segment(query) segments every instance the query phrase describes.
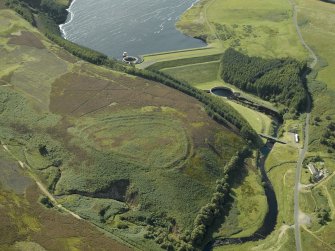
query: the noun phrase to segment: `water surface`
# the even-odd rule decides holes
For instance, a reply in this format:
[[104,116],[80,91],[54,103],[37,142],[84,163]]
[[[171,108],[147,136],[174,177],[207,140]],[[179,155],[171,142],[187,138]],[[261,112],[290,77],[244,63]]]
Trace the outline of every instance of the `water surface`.
[[69,9],[70,14],[66,23],[60,26],[64,37],[71,41],[99,51],[109,56],[121,58],[123,51],[127,51],[130,55],[141,55],[149,53],[200,47],[206,45],[201,41],[184,35],[175,28],[175,24],[181,14],[193,5],[197,0],[92,0],[74,0]]

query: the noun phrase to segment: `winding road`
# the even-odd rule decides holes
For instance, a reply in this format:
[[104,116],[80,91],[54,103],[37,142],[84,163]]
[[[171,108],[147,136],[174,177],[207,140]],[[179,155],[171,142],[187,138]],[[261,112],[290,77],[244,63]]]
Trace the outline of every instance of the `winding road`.
[[[297,164],[295,180],[294,199],[294,217],[295,231],[295,235],[296,251],[302,251],[301,244],[301,237],[299,217],[300,212],[299,207],[299,195],[300,181],[302,166],[303,161],[308,150],[309,134],[310,113],[311,109],[311,98],[308,93],[308,97],[306,107],[306,116],[304,130],[304,142],[303,147],[300,151],[299,158]],[[300,40],[302,44],[309,52],[310,56],[313,60],[310,64],[310,68],[312,69],[317,65],[318,59],[316,55],[312,49],[308,45],[305,41],[303,37],[297,20],[298,13],[298,7],[294,1],[295,0],[289,0],[292,6],[293,12],[293,22],[297,33]]]

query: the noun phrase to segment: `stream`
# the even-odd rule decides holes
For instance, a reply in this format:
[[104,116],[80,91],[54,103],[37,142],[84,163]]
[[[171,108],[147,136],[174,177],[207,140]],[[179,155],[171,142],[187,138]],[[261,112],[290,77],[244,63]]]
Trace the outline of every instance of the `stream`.
[[[267,175],[265,168],[265,162],[275,143],[271,140],[267,140],[266,144],[261,148],[260,152],[260,156],[258,160],[258,167],[261,173],[262,179],[262,183],[265,183],[264,188],[266,199],[267,199],[268,209],[264,219],[263,224],[256,232],[249,236],[238,238],[217,238],[211,241],[205,246],[204,251],[208,251],[213,249],[213,247],[222,246],[232,244],[240,244],[251,241],[256,241],[264,239],[270,234],[271,234],[275,227],[277,222],[278,210],[278,205],[275,193],[271,182]],[[275,129],[274,135],[277,135],[279,124]],[[283,118],[275,117],[275,121],[281,121]]]

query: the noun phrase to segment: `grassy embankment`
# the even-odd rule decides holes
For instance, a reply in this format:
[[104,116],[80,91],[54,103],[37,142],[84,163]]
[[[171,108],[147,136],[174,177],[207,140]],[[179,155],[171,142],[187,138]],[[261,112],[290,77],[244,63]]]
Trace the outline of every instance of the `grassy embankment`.
[[[191,230],[194,219],[201,207],[208,203],[216,185],[215,181],[225,176],[225,166],[228,162],[245,143],[240,137],[212,120],[207,114],[202,104],[193,98],[161,84],[89,64],[78,59],[48,40],[28,23],[12,11],[0,9],[0,43],[1,49],[0,76],[1,80],[0,93],[1,140],[18,159],[30,165],[35,173],[51,193],[58,195],[59,202],[84,218],[96,224],[134,246],[147,250],[156,250],[160,248],[153,239],[143,238],[149,228],[153,231],[159,231],[159,238],[178,238],[178,234],[187,230]],[[7,245],[15,245],[12,241]]]

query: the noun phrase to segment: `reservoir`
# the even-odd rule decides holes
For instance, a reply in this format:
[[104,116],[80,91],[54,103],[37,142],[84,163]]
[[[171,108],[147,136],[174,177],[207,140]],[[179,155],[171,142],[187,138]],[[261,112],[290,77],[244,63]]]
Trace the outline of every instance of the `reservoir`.
[[98,0],[74,0],[68,10],[69,14],[65,24],[60,25],[61,30],[65,38],[76,43],[101,52],[109,56],[121,59],[123,51],[127,51],[130,55],[141,55],[151,53],[200,47],[205,46],[204,42],[184,35],[175,28],[175,24],[182,13],[192,6],[197,0]]

